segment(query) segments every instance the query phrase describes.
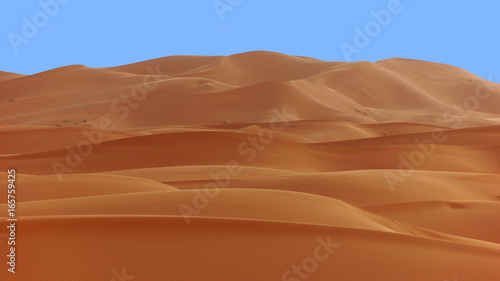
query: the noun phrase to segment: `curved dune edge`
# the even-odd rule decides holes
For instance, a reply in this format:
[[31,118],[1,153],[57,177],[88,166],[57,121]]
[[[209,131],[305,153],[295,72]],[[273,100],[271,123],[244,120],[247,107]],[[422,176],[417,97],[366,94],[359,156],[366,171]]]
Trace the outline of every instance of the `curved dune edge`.
[[[403,203],[362,208],[365,210],[392,219],[402,222],[442,232],[496,243],[500,245],[500,238],[496,234],[500,230],[497,222],[500,217],[500,202],[470,201],[428,201],[424,202]],[[467,227],[462,226],[467,224]]]
[[[17,202],[25,202],[69,198],[76,198],[90,196],[111,195],[128,193],[158,191],[173,191],[178,189],[166,184],[162,184],[155,181],[133,177],[115,175],[95,174],[87,174],[85,175],[64,175],[61,182],[55,175],[39,176],[32,176],[18,175],[19,179],[15,182],[18,186],[23,187],[16,190],[17,198]],[[7,204],[7,197],[0,199],[0,204]],[[2,186],[1,190],[7,194],[7,186]]]
[[[498,222],[500,211],[500,85],[448,65],[397,58],[375,62],[329,62],[268,52],[251,52],[224,57],[180,56],[162,58],[123,66],[95,69],[80,65],[63,67],[29,76],[0,72],[0,178],[6,179],[8,169],[16,169],[16,192],[18,223],[18,280],[120,280],[125,272],[136,280],[445,280],[500,280],[500,246]],[[310,272],[294,273],[294,265],[304,266],[318,246],[318,239],[331,240],[335,249]],[[7,196],[0,198],[1,218],[7,219]],[[132,93],[143,94],[141,101],[132,99]],[[0,186],[0,192],[8,193],[6,184]],[[0,280],[7,278],[6,271],[0,271]]]
[[[449,276],[454,274],[468,278],[481,278],[486,280],[497,273],[499,250],[436,240],[354,229],[281,223],[219,219],[197,219],[187,228],[182,218],[156,217],[91,216],[82,218],[72,217],[50,218],[23,218],[26,232],[37,231],[38,239],[23,233],[19,238],[25,241],[19,252],[28,261],[38,260],[33,266],[33,271],[38,272],[38,277],[67,278],[78,280],[100,276],[109,272],[111,278],[113,269],[120,271],[121,267],[125,267],[128,274],[154,279],[159,275],[179,276],[179,280],[189,280],[197,277],[200,272],[187,269],[194,267],[212,274],[209,280],[217,278],[231,278],[235,270],[251,277],[261,277],[265,280],[277,280],[295,264],[300,264],[306,253],[312,254],[319,243],[317,239],[333,242],[332,252],[315,273],[317,280],[327,280],[333,276],[344,279],[352,278],[352,264],[366,269],[358,273],[356,278],[369,278],[375,274],[382,276],[386,280],[399,280],[405,276],[410,280],[433,279],[437,271]],[[50,276],[43,270],[52,260],[59,260],[62,268]],[[59,231],[64,231],[67,247],[54,247],[56,242],[53,238]],[[192,259],[194,253],[201,256],[217,253],[217,259]],[[78,251],[80,263],[74,264],[75,258],[62,258],[74,251]],[[393,270],[379,272],[379,268],[386,268],[389,264]],[[432,253],[433,263],[429,263],[425,257]],[[196,236],[203,232],[203,239],[189,239]],[[39,239],[43,239],[47,242],[37,246]],[[91,252],[103,259],[91,258]],[[254,245],[268,245],[265,249]],[[427,271],[421,272],[421,267],[427,267]],[[153,254],[159,259],[149,259]],[[96,269],[88,272],[88,266]],[[221,248],[235,251],[220,251]],[[474,260],[469,259],[471,254],[475,256]],[[113,239],[113,243],[108,243],[107,239]],[[52,253],[48,258],[46,252]],[[26,277],[33,276],[27,273]]]

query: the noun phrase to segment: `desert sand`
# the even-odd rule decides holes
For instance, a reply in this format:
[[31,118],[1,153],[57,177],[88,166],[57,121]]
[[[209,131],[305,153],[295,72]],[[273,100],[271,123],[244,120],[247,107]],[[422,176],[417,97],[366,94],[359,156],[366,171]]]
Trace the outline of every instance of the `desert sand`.
[[67,66],[32,75],[0,72],[0,207],[3,224],[7,224],[7,170],[16,169],[16,274],[6,271],[7,231],[4,225],[0,238],[2,261],[1,280],[51,281],[56,280],[275,280],[499,281],[500,273],[500,85],[478,77],[462,69],[437,63],[396,58],[375,62],[329,62],[268,52],[252,52],[227,56],[175,56],[110,68]]

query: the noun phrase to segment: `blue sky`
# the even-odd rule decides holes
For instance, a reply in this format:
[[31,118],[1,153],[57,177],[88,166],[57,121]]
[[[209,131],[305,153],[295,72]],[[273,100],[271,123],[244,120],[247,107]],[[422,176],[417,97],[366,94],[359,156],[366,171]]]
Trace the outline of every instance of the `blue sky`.
[[240,0],[144,0],[140,1],[52,0],[4,2],[0,14],[0,70],[26,74],[31,74],[66,65],[83,64],[92,67],[116,66],[170,55],[225,55],[256,50],[264,50],[311,57],[329,61],[374,61],[394,57],[410,58],[445,63],[464,68],[484,78],[500,81],[499,29],[498,18],[500,3],[496,1],[452,1],[406,0],[337,1],[325,0],[298,1]]

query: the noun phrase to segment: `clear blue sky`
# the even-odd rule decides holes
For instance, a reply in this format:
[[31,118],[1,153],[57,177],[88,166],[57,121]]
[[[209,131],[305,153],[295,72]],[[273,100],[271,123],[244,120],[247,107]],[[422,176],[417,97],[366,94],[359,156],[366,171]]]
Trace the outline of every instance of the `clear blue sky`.
[[[410,58],[445,63],[464,68],[484,78],[491,77],[493,81],[500,81],[500,69],[498,12],[500,8],[499,1],[364,0],[351,1],[313,0],[309,1],[229,0],[145,0],[139,1],[53,0],[27,1],[4,1],[0,13],[0,70],[26,74],[30,74],[70,64],[82,64],[92,67],[116,66],[170,55],[225,55],[256,50],[266,50],[295,55],[307,56],[329,61],[362,60],[374,61],[394,57]],[[388,11],[380,14],[378,23],[372,11],[378,12],[382,10]],[[39,3],[53,3],[44,8]]]

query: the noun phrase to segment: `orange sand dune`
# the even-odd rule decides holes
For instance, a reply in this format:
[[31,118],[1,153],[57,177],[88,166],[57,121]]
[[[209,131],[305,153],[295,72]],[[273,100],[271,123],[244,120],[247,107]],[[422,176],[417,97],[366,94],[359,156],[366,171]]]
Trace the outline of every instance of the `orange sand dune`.
[[387,205],[371,207],[365,209],[375,213],[380,213],[387,217],[403,222],[407,222],[415,225],[437,230],[441,232],[493,242],[500,243],[500,239],[497,234],[500,228],[496,222],[500,219],[500,202],[470,201],[429,201],[394,205]]
[[24,75],[13,73],[8,72],[0,71],[0,82],[4,82],[10,80],[23,77]]
[[[2,220],[6,225],[13,199],[8,197],[8,170],[15,169],[16,231],[16,274],[0,270],[0,280],[277,280],[290,281],[313,280],[469,280],[500,281],[500,136],[500,85],[475,76],[465,70],[442,64],[397,58],[375,62],[329,62],[268,52],[252,52],[223,57],[179,56],[162,58],[123,66],[95,69],[80,65],[63,67],[28,76],[0,71],[0,173],[2,198],[0,202]],[[4,226],[0,234],[1,251],[9,253],[7,230]]]
[[[466,280],[496,280],[498,276],[498,250],[458,243],[383,232],[347,228],[258,221],[215,219],[197,219],[187,228],[182,218],[139,216],[87,216],[83,217],[26,217],[24,221],[25,232],[18,237],[24,241],[25,250],[19,249],[19,256],[25,256],[25,263],[30,264],[31,271],[23,274],[27,280],[64,279],[84,280],[104,278],[113,280],[113,270],[122,276],[122,269],[128,276],[141,277],[147,280],[160,280],[167,276],[175,280],[237,280],[244,278],[251,280],[287,280],[299,274],[313,280],[330,280],[334,278],[344,280],[439,280],[452,276],[460,276]],[[308,257],[313,257],[315,250],[322,261],[311,262],[312,268],[307,265]],[[303,264],[305,259],[308,271],[301,270],[294,274],[293,268]],[[64,248],[54,238],[64,231]],[[57,260],[60,267],[52,272],[53,260]],[[323,248],[318,240],[328,244]],[[50,259],[44,258],[49,252]],[[27,233],[37,233],[36,237]]]

